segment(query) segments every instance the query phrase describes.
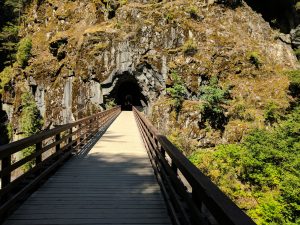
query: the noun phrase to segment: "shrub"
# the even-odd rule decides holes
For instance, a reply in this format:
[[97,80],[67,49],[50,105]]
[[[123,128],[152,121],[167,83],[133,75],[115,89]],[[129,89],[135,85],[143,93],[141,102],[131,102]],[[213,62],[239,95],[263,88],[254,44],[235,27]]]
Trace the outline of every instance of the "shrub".
[[186,97],[187,91],[185,86],[179,75],[178,76],[177,72],[172,72],[171,75],[172,81],[173,79],[173,83],[172,87],[167,88],[167,93],[173,98],[175,102],[174,104],[176,112],[179,113],[180,110],[185,97]]
[[[36,105],[36,103],[33,97],[30,93],[26,92],[27,93],[22,94],[21,98],[22,100],[22,109],[20,122],[20,126],[24,137],[28,137],[39,132],[41,130],[43,123],[43,121],[39,111]],[[22,151],[23,158],[24,157],[25,157],[32,154],[35,150],[35,146],[30,146]],[[34,159],[23,166],[23,170],[26,171],[34,166]]]
[[6,68],[0,73],[0,93],[1,95],[4,91],[5,86],[9,83],[13,75],[13,68],[9,66],[8,67],[4,67]]
[[267,105],[267,106],[264,113],[265,123],[269,124],[270,125],[271,125],[276,122],[277,122],[280,116],[279,111],[279,107],[275,104],[277,103],[271,102]]
[[208,119],[210,123],[213,128],[218,129],[223,129],[224,124],[226,123],[227,119],[224,114],[225,110],[224,105],[228,103],[228,100],[230,96],[229,91],[228,89],[223,89],[218,85],[218,81],[217,77],[212,77],[210,81],[209,85],[207,85],[201,86],[200,94],[200,98],[202,101],[202,105],[201,103],[200,108],[203,113],[204,121]]
[[[15,56],[17,49],[17,44],[19,41],[18,32],[19,34],[19,27],[15,25],[15,24],[11,22],[7,22],[0,30],[0,50],[2,58],[1,57],[0,64],[0,68],[1,68],[6,65],[12,66],[15,61]],[[1,19],[4,19],[2,15],[1,14]],[[3,22],[3,20],[0,21]]]
[[185,55],[192,56],[196,54],[197,50],[197,46],[195,42],[191,39],[190,39],[186,41],[182,48],[183,51]]
[[25,68],[28,64],[28,62],[31,56],[32,42],[30,38],[24,38],[19,42],[18,46],[18,50],[16,56],[18,64],[23,68]]
[[21,121],[21,127],[22,131],[26,137],[34,134],[40,131],[43,124],[43,123],[39,110],[36,105],[36,103],[33,97],[30,93],[26,92],[27,93],[22,94],[21,98],[22,100],[22,109],[21,118],[20,123]]
[[116,106],[117,105],[115,101],[115,99],[111,98],[107,98],[106,100],[105,107],[106,109],[110,109]]
[[250,62],[251,63],[258,69],[259,68],[262,66],[262,61],[261,57],[258,52],[250,52],[248,58],[248,59]]
[[287,73],[290,81],[289,90],[292,96],[296,98],[299,98],[300,96],[300,70],[292,70],[294,71],[290,71]]
[[9,140],[12,140],[13,136],[13,127],[12,123],[8,123],[6,126],[7,131]]
[[128,2],[128,0],[119,0],[119,3],[122,5],[120,6],[127,4]]
[[252,217],[258,225],[272,224],[277,225],[285,224],[294,225],[299,224],[300,218],[299,212],[300,206],[300,123],[300,108],[298,105],[291,113],[287,115],[285,120],[279,122],[279,126],[269,130],[259,129],[253,130],[244,140],[241,144],[219,145],[214,150],[200,150],[192,155],[190,160],[198,166],[199,169],[207,175],[232,199]]
[[197,7],[195,6],[190,6],[188,9],[188,13],[190,14],[191,18],[197,18],[198,17],[197,12]]
[[169,12],[170,13],[165,14],[164,16],[167,22],[168,23],[172,22],[174,18],[174,15],[173,14]]

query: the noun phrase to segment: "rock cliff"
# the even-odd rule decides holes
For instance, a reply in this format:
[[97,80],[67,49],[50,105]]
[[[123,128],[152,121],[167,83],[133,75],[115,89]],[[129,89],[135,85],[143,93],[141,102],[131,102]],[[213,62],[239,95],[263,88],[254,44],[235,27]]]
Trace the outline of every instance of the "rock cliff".
[[[132,94],[133,102],[146,110],[160,130],[170,135],[171,129],[176,133],[183,128],[183,134],[197,142],[201,146],[208,146],[220,143],[234,142],[240,140],[246,130],[254,126],[263,126],[265,109],[272,103],[280,110],[287,108],[289,100],[287,90],[289,82],[283,71],[297,68],[297,60],[290,45],[282,40],[280,32],[271,28],[267,22],[244,2],[236,1],[222,1],[178,0],[174,1],[130,0],[93,1],[45,0],[33,2],[27,6],[21,29],[21,37],[29,37],[32,41],[32,56],[26,68],[15,68],[11,79],[7,83],[2,97],[3,107],[13,125],[16,134],[19,130],[19,122],[21,95],[25,92],[32,93],[43,118],[45,127],[69,122],[105,108],[108,101],[115,99],[116,103],[121,104],[125,101],[124,96]],[[230,103],[226,105],[225,115],[228,120],[221,130],[206,124],[198,106],[202,87],[207,84],[212,77],[217,77],[220,87],[230,87]],[[181,111],[175,116],[173,104],[166,90],[174,84],[171,75],[175,70],[184,82],[186,93]],[[238,110],[243,110],[243,118],[237,115]]]

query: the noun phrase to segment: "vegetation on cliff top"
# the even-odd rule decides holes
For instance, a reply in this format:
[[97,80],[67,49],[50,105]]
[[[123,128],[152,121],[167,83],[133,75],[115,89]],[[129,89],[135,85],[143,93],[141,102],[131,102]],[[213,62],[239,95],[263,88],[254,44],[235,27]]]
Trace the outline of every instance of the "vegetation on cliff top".
[[[300,137],[300,107],[299,103],[300,83],[300,70],[293,70],[280,77],[289,77],[289,85],[285,90],[290,100],[290,106],[283,110],[278,102],[273,99],[267,100],[262,109],[262,124],[251,129],[233,144],[216,144],[207,148],[199,148],[196,141],[190,138],[196,132],[200,132],[197,136],[203,135],[202,128],[208,140],[211,129],[218,129],[218,127],[206,123],[204,115],[209,115],[208,121],[215,122],[224,126],[223,120],[219,120],[220,116],[228,121],[238,117],[240,121],[252,123],[256,120],[255,112],[247,117],[245,113],[248,106],[240,103],[236,105],[236,97],[233,89],[221,87],[216,76],[204,81],[200,89],[199,99],[190,103],[183,101],[178,116],[173,118],[175,126],[171,133],[167,133],[171,139],[190,159],[198,168],[211,178],[231,199],[260,225],[279,225],[284,224],[295,225],[300,223],[299,213],[300,209]],[[197,117],[197,113],[201,115],[202,125],[194,131],[191,126],[178,129],[178,126],[186,121],[185,115],[191,114],[186,118],[190,121]],[[193,104],[199,104],[199,100],[201,106],[198,112],[194,111]],[[257,55],[257,60],[251,59],[255,66],[261,60]],[[228,108],[232,108],[233,105],[236,111],[228,113]],[[168,117],[172,118],[172,109]],[[167,105],[168,101],[164,100],[163,104]],[[256,58],[255,53],[250,56]],[[191,136],[187,136],[187,131]]]
[[200,107],[203,117],[203,122],[201,123],[205,123],[207,119],[208,120],[212,128],[217,129],[224,129],[224,125],[225,125],[228,119],[226,118],[225,113],[226,110],[224,106],[225,106],[230,98],[229,88],[224,89],[218,85],[218,78],[213,76],[210,80],[208,85],[203,85],[200,89],[200,98],[202,101],[200,105]]
[[167,92],[174,101],[175,112],[176,110],[177,114],[180,110],[183,102],[186,96],[187,92],[186,88],[182,79],[178,74],[178,73],[174,71],[174,72],[171,73],[172,85],[166,89],[167,91]]
[[195,152],[190,156],[190,160],[195,164],[207,175],[231,198],[255,220],[259,225],[274,224],[284,224],[295,225],[300,223],[300,119],[300,111],[299,96],[300,88],[299,71],[293,71],[289,73],[291,78],[290,91],[294,100],[287,114],[276,118],[273,104],[266,113],[266,121],[272,121],[273,126],[267,128],[255,129],[246,136],[241,143],[237,144],[219,145],[214,148],[205,150],[202,149]]
[[299,216],[300,204],[300,107],[298,106],[283,120],[275,127],[271,130],[259,129],[255,130],[249,134],[241,144],[219,145],[213,150],[200,150],[196,152],[190,157],[191,161],[197,165],[215,183],[243,209],[260,225],[269,224],[300,224],[300,218]]
[[0,64],[0,71],[7,65],[12,65],[16,59],[15,56],[18,46],[19,38],[18,34],[21,21],[21,17],[25,7],[30,1],[26,0],[5,0],[0,2],[0,59],[1,57]]
[[[43,125],[43,121],[41,117],[40,113],[36,105],[36,103],[31,93],[26,92],[21,95],[22,101],[22,108],[20,122],[20,126],[23,137],[28,137],[41,131]],[[31,154],[35,151],[35,146],[30,146],[22,151],[23,157],[25,157]],[[26,171],[31,168],[34,164],[34,159],[23,166],[23,170]]]
[[25,68],[28,64],[29,58],[30,60],[31,54],[32,42],[30,38],[23,38],[18,44],[18,50],[16,56],[17,61],[21,68]]

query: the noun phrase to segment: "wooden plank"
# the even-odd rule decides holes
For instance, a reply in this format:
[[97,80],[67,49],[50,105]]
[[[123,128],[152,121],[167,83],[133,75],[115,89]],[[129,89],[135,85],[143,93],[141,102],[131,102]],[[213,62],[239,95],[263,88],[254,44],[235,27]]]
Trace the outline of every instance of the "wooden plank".
[[11,143],[6,145],[0,146],[0,158],[3,158],[15,153],[21,150],[37,143],[41,141],[56,135],[56,134],[69,130],[69,129],[85,122],[89,120],[97,118],[101,116],[101,114],[106,114],[111,112],[118,109],[114,108],[114,109],[107,111],[98,113],[89,117],[81,119],[75,122],[64,125],[59,126],[56,128],[50,130],[44,131],[36,135],[14,142]]
[[[164,136],[159,134],[156,128],[135,108],[134,109],[135,114],[140,124],[140,128],[144,135],[145,144],[151,149],[151,146],[155,148],[155,144],[153,141],[153,136],[157,139],[162,149],[155,149],[161,158],[164,158],[165,151],[172,160],[172,167],[176,173],[178,168],[184,177],[192,187],[192,189],[195,193],[192,200],[196,204],[192,204],[191,199],[188,197],[183,196],[183,201],[190,205],[194,205],[191,210],[180,211],[184,214],[186,211],[189,213],[192,211],[194,215],[199,215],[201,210],[202,209],[197,207],[197,203],[203,202],[210,212],[219,223],[223,225],[255,225],[254,221],[249,217],[240,209],[215,185],[202,173]],[[179,181],[180,183],[180,176],[173,177],[172,178],[172,183]],[[198,217],[196,220],[196,224],[202,218]],[[169,166],[165,164],[165,169],[169,169]],[[167,175],[171,175],[170,171],[167,171]],[[195,218],[193,218],[194,222]]]
[[97,143],[85,157],[74,157],[70,160],[38,190],[27,199],[24,203],[3,225],[34,224],[128,224],[171,224],[159,186],[156,181],[147,153],[140,138],[138,129],[133,116],[133,112],[122,112],[122,113]]
[[54,219],[56,218],[50,219],[51,218],[45,219],[36,219],[36,221],[33,217],[33,219],[23,220],[24,219],[18,220],[10,220],[5,224],[8,225],[47,225],[53,224],[57,225],[74,224],[72,225],[93,224],[107,224],[105,225],[112,224],[131,224],[129,225],[136,224],[140,225],[145,224],[166,224],[170,225],[169,220],[165,218],[125,218],[127,219],[121,218],[108,218],[100,219],[102,218],[92,219],[88,218],[70,219]]

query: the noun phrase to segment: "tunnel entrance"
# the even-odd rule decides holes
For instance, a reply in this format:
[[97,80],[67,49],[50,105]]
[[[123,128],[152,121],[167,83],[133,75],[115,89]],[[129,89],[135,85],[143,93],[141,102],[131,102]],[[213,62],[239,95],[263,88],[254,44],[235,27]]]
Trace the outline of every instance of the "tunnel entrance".
[[139,108],[143,108],[147,107],[147,101],[146,97],[142,94],[142,90],[134,76],[128,73],[124,73],[126,74],[123,74],[118,77],[115,85],[108,95],[106,97],[109,99],[113,99],[117,105],[120,105],[123,111],[130,111],[132,110],[132,106],[135,106]]

